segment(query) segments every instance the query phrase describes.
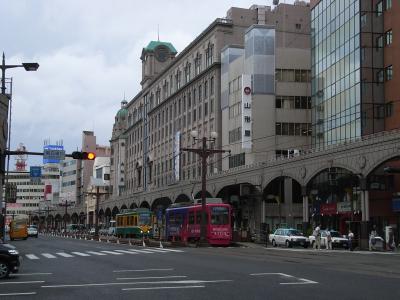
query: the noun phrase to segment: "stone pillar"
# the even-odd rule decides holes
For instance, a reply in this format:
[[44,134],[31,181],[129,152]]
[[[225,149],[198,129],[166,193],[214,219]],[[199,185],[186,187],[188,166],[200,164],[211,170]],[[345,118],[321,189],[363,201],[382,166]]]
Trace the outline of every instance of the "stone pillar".
[[360,249],[364,250],[368,250],[369,248],[369,193],[367,189],[367,184],[365,176],[360,178],[361,200],[362,220],[360,226]]
[[305,232],[306,230],[309,226],[309,203],[308,199],[307,190],[306,186],[302,186],[303,207],[303,231]]
[[292,191],[293,179],[288,177],[284,179],[284,197],[285,201],[283,207],[284,207],[283,214],[286,218],[286,224],[291,227],[294,227],[293,206]]

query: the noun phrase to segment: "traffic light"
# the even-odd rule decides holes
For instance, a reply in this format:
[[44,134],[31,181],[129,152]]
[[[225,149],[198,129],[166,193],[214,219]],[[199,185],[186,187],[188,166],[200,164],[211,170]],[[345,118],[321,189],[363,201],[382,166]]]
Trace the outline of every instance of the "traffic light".
[[72,152],[72,158],[76,159],[85,160],[94,160],[96,158],[96,154],[93,152],[84,152],[74,151],[76,152]]

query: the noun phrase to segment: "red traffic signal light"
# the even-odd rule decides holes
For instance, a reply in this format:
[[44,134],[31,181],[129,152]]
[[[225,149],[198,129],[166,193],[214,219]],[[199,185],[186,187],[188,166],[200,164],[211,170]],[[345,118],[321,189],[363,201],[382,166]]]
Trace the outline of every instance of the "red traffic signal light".
[[94,160],[96,158],[96,154],[93,152],[82,152],[76,151],[72,153],[72,158],[76,159],[85,160]]

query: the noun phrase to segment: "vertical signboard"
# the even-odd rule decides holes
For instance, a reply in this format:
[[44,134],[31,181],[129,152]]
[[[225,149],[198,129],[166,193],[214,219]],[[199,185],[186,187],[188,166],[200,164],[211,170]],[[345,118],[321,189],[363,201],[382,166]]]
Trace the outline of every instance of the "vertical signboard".
[[243,73],[242,78],[242,134],[242,149],[252,149],[252,112],[251,108],[252,104],[251,76]]
[[181,135],[180,131],[178,131],[175,133],[174,144],[174,153],[173,151],[174,159],[174,181],[176,182],[180,180],[180,135]]

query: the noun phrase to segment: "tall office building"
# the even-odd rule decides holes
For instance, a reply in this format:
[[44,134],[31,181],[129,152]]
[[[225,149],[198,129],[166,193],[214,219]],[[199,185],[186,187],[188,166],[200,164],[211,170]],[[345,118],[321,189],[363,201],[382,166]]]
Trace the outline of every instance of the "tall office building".
[[398,24],[399,20],[400,5],[398,1],[386,0],[311,0],[312,82],[312,98],[313,112],[312,116],[313,130],[313,143],[315,147],[323,147],[335,144],[358,139],[362,136],[399,127],[399,121],[394,118],[395,113],[398,109],[398,97],[396,93],[396,85],[399,81],[396,71],[400,66],[399,60],[395,54],[398,49],[400,32]]

